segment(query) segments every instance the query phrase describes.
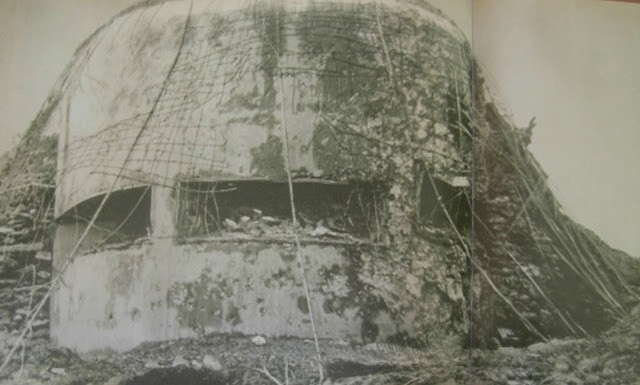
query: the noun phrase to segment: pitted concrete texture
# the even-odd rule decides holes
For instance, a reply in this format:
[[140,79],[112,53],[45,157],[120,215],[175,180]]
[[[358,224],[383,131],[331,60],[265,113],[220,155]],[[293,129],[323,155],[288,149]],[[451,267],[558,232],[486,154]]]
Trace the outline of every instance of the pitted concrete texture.
[[[263,244],[259,242],[227,243],[213,242],[173,246],[168,242],[120,250],[105,251],[78,257],[65,272],[63,280],[74,284],[59,287],[52,302],[52,338],[58,344],[82,352],[106,348],[122,352],[142,342],[217,333],[261,334],[271,336],[311,337],[310,318],[295,250],[289,243]],[[344,245],[321,245],[307,244],[301,248],[307,262],[307,278],[312,289],[311,299],[320,338],[334,338],[368,342],[384,340],[398,333],[414,335],[418,332],[407,327],[407,320],[390,314],[384,307],[375,307],[379,302],[358,277],[357,267]]]

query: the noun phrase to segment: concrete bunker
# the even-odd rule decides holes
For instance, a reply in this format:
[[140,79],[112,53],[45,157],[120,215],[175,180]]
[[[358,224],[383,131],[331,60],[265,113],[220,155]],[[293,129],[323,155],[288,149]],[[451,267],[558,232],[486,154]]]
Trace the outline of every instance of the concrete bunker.
[[[423,347],[465,337],[465,243],[445,232],[446,243],[423,235],[422,227],[451,227],[437,211],[435,195],[441,195],[463,237],[467,237],[462,190],[468,191],[468,180],[472,155],[462,129],[468,130],[472,62],[468,43],[452,23],[428,5],[409,2],[398,7],[372,2],[256,2],[247,6],[194,0],[193,7],[178,1],[150,2],[117,16],[80,47],[58,86],[47,129],[59,133],[56,199],[57,229],[54,244],[54,268],[62,273],[62,282],[51,296],[51,332],[54,342],[78,351],[104,349],[127,350],[142,342],[215,333],[237,333],[310,338],[310,316],[314,315],[319,337],[371,342],[385,341]],[[305,294],[297,258],[297,242],[303,257],[311,304]],[[434,179],[447,182],[430,190],[424,178],[426,168]],[[112,85],[109,90],[82,86],[97,81]],[[291,217],[291,195],[296,207],[296,226]],[[95,224],[84,233],[97,210]]]

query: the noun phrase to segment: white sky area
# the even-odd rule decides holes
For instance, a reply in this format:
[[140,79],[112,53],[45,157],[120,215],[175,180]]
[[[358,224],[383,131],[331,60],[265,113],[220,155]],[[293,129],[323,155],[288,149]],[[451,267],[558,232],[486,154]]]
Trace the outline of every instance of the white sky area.
[[[517,125],[525,126],[534,115],[538,124],[534,131],[531,149],[549,175],[551,185],[570,216],[594,231],[612,246],[640,257],[640,173],[637,168],[640,164],[640,105],[640,5],[590,0],[429,0],[431,4],[443,10],[473,42],[475,53],[488,78],[490,88]],[[0,95],[0,152],[4,152],[17,142],[19,135],[27,128],[78,45],[96,29],[119,12],[138,0],[0,0],[0,81],[3,91]]]
[[526,126],[531,117],[536,117],[537,126],[534,130],[531,149],[549,176],[551,185],[566,211],[573,219],[593,230],[613,247],[623,250],[635,256],[640,256],[640,87],[640,4],[587,0],[476,0],[474,4],[473,43],[476,56],[489,77],[489,85],[498,101],[512,113],[514,122],[519,126]]

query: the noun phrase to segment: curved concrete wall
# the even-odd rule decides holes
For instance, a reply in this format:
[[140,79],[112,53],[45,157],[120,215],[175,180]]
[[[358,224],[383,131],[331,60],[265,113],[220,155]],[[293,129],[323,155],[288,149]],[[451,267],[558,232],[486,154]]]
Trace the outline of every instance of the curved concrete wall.
[[[151,197],[151,237],[137,245],[92,251],[93,245],[104,237],[104,228],[91,230],[82,247],[63,272],[62,281],[51,296],[51,336],[55,343],[82,352],[104,349],[126,350],[146,341],[154,341],[212,333],[237,333],[279,336],[311,337],[310,319],[293,237],[245,236],[241,239],[230,234],[200,239],[177,239],[174,219],[177,206],[170,189],[153,187]],[[311,292],[311,303],[320,337],[365,342],[383,341],[426,347],[453,340],[460,342],[464,334],[464,301],[461,279],[464,259],[457,248],[450,244],[438,244],[415,238],[414,243],[417,253],[400,254],[397,248],[361,241],[303,236],[301,240],[306,274]],[[59,223],[54,244],[54,272],[62,270],[68,256],[86,225]]]
[[[404,117],[402,111],[407,104],[417,119],[405,128],[412,141],[419,141],[432,150],[432,163],[453,174],[461,172],[460,158],[447,131],[447,93],[455,93],[457,103],[469,101],[471,59],[467,42],[448,19],[424,3],[386,1],[379,5],[373,1],[351,2],[251,2],[250,7],[236,2],[194,0],[192,9],[189,2],[167,1],[136,8],[121,15],[101,29],[79,49],[60,89],[60,99],[48,122],[48,130],[60,134],[56,211],[59,215],[88,198],[109,190],[149,184],[174,186],[176,179],[197,177],[284,178],[283,143],[288,143],[291,168],[299,175],[330,178],[367,172],[372,163],[361,155],[375,143],[362,139],[371,130],[396,130]],[[286,125],[290,135],[284,141],[282,125]]]
[[[121,351],[132,348],[142,342],[192,336],[209,333],[237,333],[312,338],[310,320],[294,246],[286,243],[268,243],[257,241],[207,242],[198,244],[176,245],[161,242],[125,250],[105,251],[78,257],[64,274],[64,281],[73,284],[60,287],[51,303],[52,337],[57,344],[82,352],[106,348]],[[417,337],[423,332],[413,329],[410,313],[400,317],[377,305],[380,301],[359,278],[362,261],[372,257],[372,247],[323,244],[304,244],[302,250],[307,260],[307,278],[312,289],[312,304],[320,338],[334,338],[365,342],[384,341],[406,335]]]
[[[472,61],[468,44],[450,21],[429,6],[411,1],[255,2],[245,7],[223,1],[194,0],[192,9],[189,2],[166,1],[138,7],[120,15],[90,38],[78,51],[57,93],[61,96],[48,121],[49,131],[60,132],[56,208],[58,217],[103,192],[152,185],[150,245],[74,256],[52,298],[52,336],[59,344],[83,351],[103,348],[126,349],[140,342],[211,332],[237,332],[276,335],[309,336],[308,315],[302,311],[300,277],[287,245],[254,240],[243,244],[208,243],[179,245],[175,242],[175,209],[170,192],[183,180],[285,179],[285,145],[294,176],[335,180],[382,181],[390,186],[389,218],[383,226],[395,243],[388,253],[363,251],[353,245],[304,245],[321,336],[372,341],[385,340],[425,345],[464,334],[462,279],[465,258],[451,243],[439,244],[416,238],[412,228],[417,173],[425,171],[448,182],[470,174],[471,147],[464,140],[464,116],[469,106]],[[54,267],[61,268],[75,239],[64,234],[69,229],[61,224],[55,242]]]

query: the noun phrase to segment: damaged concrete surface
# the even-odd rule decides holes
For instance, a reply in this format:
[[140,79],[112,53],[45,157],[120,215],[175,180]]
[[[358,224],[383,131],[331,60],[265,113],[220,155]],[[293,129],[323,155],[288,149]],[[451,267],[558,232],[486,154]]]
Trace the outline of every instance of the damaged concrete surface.
[[[376,222],[377,239],[367,248],[347,237],[341,246],[305,244],[302,248],[311,289],[311,304],[320,336],[366,341],[390,341],[420,347],[442,344],[461,344],[465,331],[465,258],[469,224],[455,234],[441,229],[447,222],[415,221],[422,194],[415,182],[426,173],[443,181],[466,180],[470,174],[471,150],[469,135],[471,59],[469,45],[454,25],[429,5],[409,2],[372,3],[260,2],[248,5],[202,1],[187,2],[153,2],[117,16],[80,47],[54,93],[62,96],[44,125],[46,131],[60,133],[55,205],[60,223],[55,240],[54,267],[60,270],[69,262],[61,280],[72,284],[55,289],[52,301],[52,336],[57,343],[82,351],[105,348],[126,349],[144,341],[214,332],[236,332],[307,337],[311,331],[297,261],[283,261],[291,253],[290,242],[262,244],[259,239],[238,243],[211,242],[209,246],[181,240],[176,221],[184,209],[181,199],[198,180],[214,184],[219,181],[307,179],[325,182],[375,183],[384,187],[384,196],[371,208],[361,207],[367,222]],[[101,200],[141,186],[151,188],[150,221],[139,226],[142,242],[115,250],[90,250],[97,241],[115,231],[124,236],[133,232],[97,217],[76,257],[67,258],[84,227],[62,221],[91,200],[97,210]],[[208,227],[208,217],[220,214],[215,191],[206,214],[189,217]],[[218,229],[234,226],[229,218],[217,218]],[[87,86],[96,82],[112,85],[108,89]],[[345,196],[345,202],[361,201],[359,196]],[[105,273],[97,279],[89,278],[96,269]],[[303,206],[304,192],[292,198]]]
[[[395,164],[427,157],[429,166],[444,175],[468,175],[468,150],[452,151],[460,117],[450,111],[455,106],[468,106],[471,62],[469,47],[454,26],[426,5],[384,3],[378,11],[374,3],[349,4],[284,2],[278,6],[260,3],[247,7],[196,0],[191,11],[187,3],[169,1],[136,8],[115,18],[79,49],[58,91],[64,96],[46,123],[46,131],[61,133],[56,212],[58,216],[83,200],[108,190],[119,172],[114,190],[141,184],[171,185],[177,178],[284,178],[283,143],[287,143],[292,173],[329,179],[376,179],[388,172],[375,158],[380,151],[395,151]],[[413,141],[416,147],[406,157],[394,148],[393,142]],[[399,67],[393,71],[397,90],[390,86],[388,64]],[[384,42],[395,49],[384,53],[378,23],[382,25]],[[414,115],[410,123],[405,116],[405,102]],[[289,127],[289,137],[282,138],[282,125]],[[95,82],[112,85],[107,88],[90,87]]]
[[[123,250],[111,250],[79,256],[63,275],[63,280],[74,284],[59,288],[51,304],[52,338],[58,344],[82,353],[103,347],[123,352],[143,342],[218,333],[264,334],[270,336],[311,338],[307,304],[292,243],[276,243],[265,245],[259,241],[212,242],[158,247],[149,245]],[[463,302],[462,294],[453,281],[448,292],[435,282],[424,282],[423,277],[429,268],[429,261],[423,261],[392,277],[381,277],[392,270],[383,261],[389,258],[386,250],[366,245],[314,244],[310,241],[301,248],[307,259],[307,278],[311,288],[312,305],[320,338],[335,338],[363,342],[391,342],[422,347],[443,342],[427,340],[431,323],[449,319],[451,326],[449,338],[455,338],[457,321],[450,313],[449,295]],[[420,307],[413,302],[433,293],[443,300]],[[433,339],[447,336],[446,330],[444,335],[433,335]]]

